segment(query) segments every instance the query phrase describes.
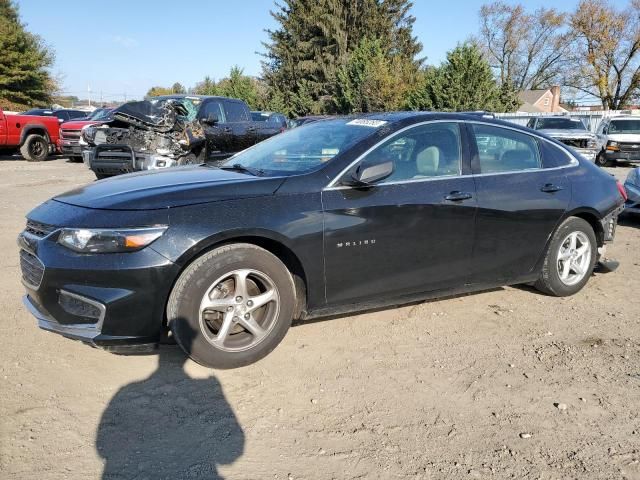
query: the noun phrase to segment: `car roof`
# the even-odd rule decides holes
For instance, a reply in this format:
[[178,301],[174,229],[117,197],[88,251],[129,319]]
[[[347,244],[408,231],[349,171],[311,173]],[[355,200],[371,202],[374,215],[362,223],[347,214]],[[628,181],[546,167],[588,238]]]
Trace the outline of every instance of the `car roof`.
[[180,99],[187,98],[204,100],[209,99],[221,99],[242,102],[242,100],[234,98],[226,97],[222,96],[204,95],[180,94],[171,94],[169,95],[156,96],[148,98],[148,100],[153,99]]

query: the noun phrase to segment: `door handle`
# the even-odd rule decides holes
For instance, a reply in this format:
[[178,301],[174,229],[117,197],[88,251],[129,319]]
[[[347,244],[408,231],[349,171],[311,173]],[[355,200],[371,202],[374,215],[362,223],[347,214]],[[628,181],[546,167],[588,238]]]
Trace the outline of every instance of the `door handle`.
[[445,196],[444,199],[448,201],[460,201],[470,199],[472,198],[472,194],[467,192],[453,191],[452,192]]
[[553,193],[559,191],[563,189],[563,187],[559,186],[549,183],[547,183],[540,188],[541,191],[547,193]]

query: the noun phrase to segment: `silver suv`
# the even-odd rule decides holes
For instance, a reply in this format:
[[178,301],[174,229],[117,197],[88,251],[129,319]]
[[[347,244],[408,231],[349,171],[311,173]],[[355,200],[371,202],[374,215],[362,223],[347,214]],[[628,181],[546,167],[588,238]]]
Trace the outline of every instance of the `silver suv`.
[[612,166],[620,162],[636,162],[640,163],[640,116],[617,116],[603,119],[598,127],[597,133],[600,150],[596,159],[596,163],[601,166]]

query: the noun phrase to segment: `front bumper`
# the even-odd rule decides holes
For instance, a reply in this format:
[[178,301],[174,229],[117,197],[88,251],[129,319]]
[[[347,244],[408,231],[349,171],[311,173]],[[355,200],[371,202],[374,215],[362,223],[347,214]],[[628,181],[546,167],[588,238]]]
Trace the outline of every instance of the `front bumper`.
[[78,156],[78,157],[82,156],[82,148],[77,140],[65,140],[63,139],[59,141],[58,146],[59,150],[62,154],[74,156]]
[[635,152],[621,151],[616,151],[604,150],[604,155],[607,160],[613,162],[619,162],[640,163],[640,151]]
[[640,186],[626,182],[624,185],[628,198],[625,204],[625,212],[629,213],[640,214]]
[[177,266],[149,247],[137,252],[121,254],[77,254],[56,243],[59,230],[55,230],[40,238],[26,230],[17,237],[21,252],[22,281],[27,292],[23,300],[27,310],[37,319],[39,328],[97,347],[116,352],[125,353],[145,352],[156,348],[163,332],[165,302],[178,271]]
[[137,152],[127,145],[101,145],[88,149],[82,154],[84,163],[92,170],[97,173],[104,175],[116,175],[140,171],[162,169],[172,167],[177,165],[177,159],[147,152]]

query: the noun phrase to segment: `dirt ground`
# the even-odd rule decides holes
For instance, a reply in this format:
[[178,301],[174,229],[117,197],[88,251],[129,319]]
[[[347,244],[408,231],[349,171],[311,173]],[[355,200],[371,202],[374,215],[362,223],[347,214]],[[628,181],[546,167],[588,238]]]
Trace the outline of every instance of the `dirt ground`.
[[[616,273],[594,275],[582,293],[570,298],[550,298],[527,288],[508,288],[294,326],[274,353],[255,365],[232,371],[210,371],[186,360],[176,346],[162,347],[158,355],[130,357],[112,355],[40,330],[22,306],[16,239],[28,210],[55,194],[94,180],[84,166],[60,159],[34,164],[5,157],[0,160],[0,317],[0,474],[1,479],[183,479],[298,479],[413,478],[640,479],[640,221],[624,220],[607,255],[622,262]],[[610,170],[623,179],[629,168]]]

